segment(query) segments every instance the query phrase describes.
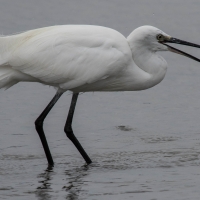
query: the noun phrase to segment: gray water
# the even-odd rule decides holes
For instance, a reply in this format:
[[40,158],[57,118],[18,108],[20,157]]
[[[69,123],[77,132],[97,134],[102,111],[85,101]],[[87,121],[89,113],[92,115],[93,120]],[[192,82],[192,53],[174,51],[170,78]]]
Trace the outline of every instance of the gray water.
[[[55,167],[46,171],[47,163],[41,143],[34,127],[34,122],[56,92],[53,88],[35,83],[21,83],[5,91],[0,91],[0,199],[19,200],[35,199],[42,200],[66,199],[75,200],[119,200],[123,199],[152,200],[198,200],[200,195],[200,93],[200,64],[183,56],[165,52],[161,54],[168,60],[169,68],[164,81],[154,88],[139,92],[87,93],[80,95],[74,116],[73,127],[75,134],[93,161],[92,165],[86,166],[83,159],[65,135],[63,130],[72,94],[66,92],[55,106],[45,121],[44,128],[55,163]],[[0,0],[0,34],[10,34],[41,27],[59,24],[92,24],[110,27],[119,31],[126,36],[136,27],[147,24],[155,26],[175,37],[200,44],[200,1],[190,0],[176,0],[172,1],[156,0],[135,1],[127,0],[88,0],[84,1],[78,0],[71,1],[63,0]],[[187,47],[178,47],[196,56],[200,58],[200,50]]]

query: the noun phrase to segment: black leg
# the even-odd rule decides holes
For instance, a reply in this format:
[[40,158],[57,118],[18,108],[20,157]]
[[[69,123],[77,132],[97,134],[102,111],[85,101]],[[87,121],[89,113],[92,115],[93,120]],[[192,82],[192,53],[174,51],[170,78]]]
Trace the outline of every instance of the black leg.
[[41,140],[46,156],[47,160],[48,160],[48,164],[51,166],[55,165],[54,164],[49,148],[45,135],[43,129],[43,124],[44,120],[52,108],[61,96],[64,93],[60,92],[57,92],[56,94],[44,110],[41,114],[36,120],[35,122],[35,126]]
[[87,163],[88,164],[90,164],[92,161],[91,160],[79,142],[75,136],[72,129],[72,121],[73,117],[76,104],[79,93],[74,93],[72,97],[71,103],[69,111],[66,122],[64,130],[67,136],[73,143],[76,147]]

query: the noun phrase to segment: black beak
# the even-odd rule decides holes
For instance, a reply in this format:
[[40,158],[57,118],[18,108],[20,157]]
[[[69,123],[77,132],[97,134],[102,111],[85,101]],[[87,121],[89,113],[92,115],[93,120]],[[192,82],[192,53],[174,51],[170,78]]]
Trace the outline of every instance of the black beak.
[[184,45],[193,47],[200,48],[200,45],[192,43],[185,41],[175,38],[170,37],[172,38],[168,39],[163,42],[162,43],[167,46],[169,51],[183,55],[199,62],[200,62],[200,59],[197,58],[189,54],[177,49],[166,44],[167,43],[172,43]]

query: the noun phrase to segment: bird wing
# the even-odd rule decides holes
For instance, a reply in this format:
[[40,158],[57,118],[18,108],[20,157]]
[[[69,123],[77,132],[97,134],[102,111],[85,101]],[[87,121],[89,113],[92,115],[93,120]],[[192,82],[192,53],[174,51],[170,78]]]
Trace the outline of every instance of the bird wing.
[[58,26],[54,27],[44,28],[26,32],[18,35],[10,50],[9,65],[14,69],[31,76],[46,84],[58,86],[64,89],[71,89],[85,84],[89,84],[111,76],[119,76],[120,71],[124,70],[128,65],[132,56],[126,38],[116,31],[105,27],[89,26]]

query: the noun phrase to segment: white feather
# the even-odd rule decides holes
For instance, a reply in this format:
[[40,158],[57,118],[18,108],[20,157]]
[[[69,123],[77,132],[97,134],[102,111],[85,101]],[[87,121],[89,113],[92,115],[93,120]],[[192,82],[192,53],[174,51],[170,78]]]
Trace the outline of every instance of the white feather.
[[9,87],[18,82],[23,81],[34,81],[53,86],[64,91],[69,90],[80,92],[83,91],[103,91],[126,90],[132,90],[145,89],[154,85],[161,81],[165,75],[166,69],[153,82],[149,83],[153,75],[136,65],[133,59],[133,49],[130,48],[132,38],[127,39],[120,33],[112,29],[98,26],[80,25],[64,25],[62,26],[53,26],[29,31],[19,34],[0,38],[0,87]]

